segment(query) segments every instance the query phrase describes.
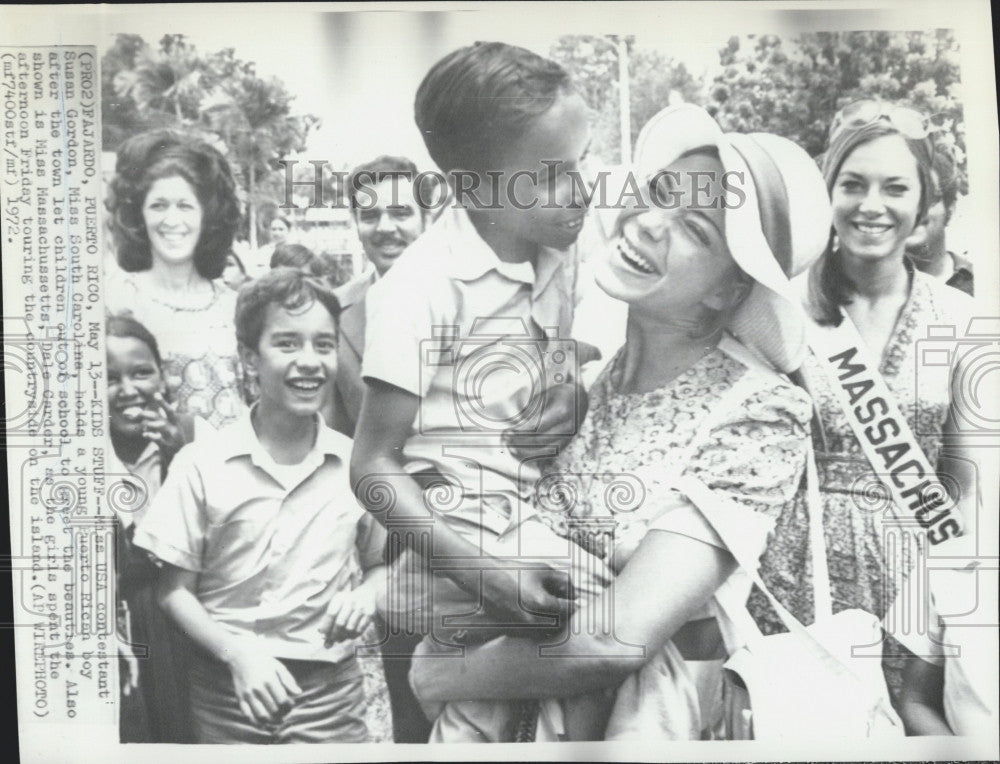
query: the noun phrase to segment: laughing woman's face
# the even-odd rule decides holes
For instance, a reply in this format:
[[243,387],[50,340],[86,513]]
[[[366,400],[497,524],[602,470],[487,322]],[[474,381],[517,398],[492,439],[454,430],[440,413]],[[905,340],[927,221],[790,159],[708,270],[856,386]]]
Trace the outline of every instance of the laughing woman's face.
[[679,158],[657,173],[643,191],[643,199],[620,213],[616,241],[595,264],[595,276],[600,286],[611,295],[652,316],[693,318],[705,306],[716,309],[737,270],[728,248],[725,232],[722,180],[724,169],[718,157],[708,153],[699,152]]
[[857,259],[872,260],[903,255],[906,241],[918,224],[921,185],[917,161],[900,135],[886,135],[859,146],[843,161],[831,191],[834,226],[839,238],[841,250]]

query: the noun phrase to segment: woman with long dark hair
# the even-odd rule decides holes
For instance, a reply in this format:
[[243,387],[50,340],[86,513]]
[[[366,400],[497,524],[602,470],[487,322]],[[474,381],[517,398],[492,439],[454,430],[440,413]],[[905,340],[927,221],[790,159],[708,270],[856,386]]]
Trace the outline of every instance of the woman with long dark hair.
[[[949,477],[943,484],[960,491],[964,499],[974,497],[968,459],[942,450],[946,440],[960,448],[953,410],[955,379],[949,366],[931,366],[920,361],[919,340],[928,338],[928,327],[947,326],[960,335],[967,330],[972,302],[966,295],[917,270],[906,255],[906,240],[922,225],[938,194],[934,173],[934,148],[929,120],[913,109],[866,98],[843,107],[834,118],[821,167],[832,201],[833,223],[826,249],[800,284],[821,345],[834,347],[834,338],[845,319],[853,324],[932,468]],[[820,422],[815,435],[834,612],[856,607],[883,619],[898,593],[901,576],[912,562],[902,558],[899,544],[885,541],[892,516],[883,501],[867,507],[865,497],[882,494],[878,474],[886,472],[892,461],[872,466],[854,433],[821,360],[811,355],[803,366],[803,376],[815,402]],[[891,694],[898,700],[902,661],[899,646],[890,636],[883,665]],[[770,569],[775,580],[793,581],[798,575],[789,557],[772,553]],[[791,539],[805,520],[790,515],[784,539]]]

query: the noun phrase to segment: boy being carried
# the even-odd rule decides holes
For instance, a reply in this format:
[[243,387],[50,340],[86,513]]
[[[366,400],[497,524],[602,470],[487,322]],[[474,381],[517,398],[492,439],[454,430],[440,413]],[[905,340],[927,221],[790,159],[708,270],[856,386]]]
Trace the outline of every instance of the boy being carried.
[[[449,177],[456,203],[400,256],[394,267],[369,290],[363,376],[367,385],[357,430],[352,475],[356,493],[391,531],[394,524],[434,520],[430,577],[432,633],[447,642],[457,638],[452,629],[467,625],[471,637],[534,628],[539,634],[558,630],[556,615],[568,613],[574,593],[596,592],[610,580],[610,572],[598,561],[546,528],[532,507],[540,461],[552,456],[574,431],[586,397],[573,378],[573,345],[567,340],[572,323],[577,260],[573,248],[586,216],[578,174],[589,144],[588,113],[563,68],[526,50],[498,43],[480,43],[451,53],[433,67],[417,91],[415,117],[433,159]],[[449,703],[435,724],[431,742],[513,740],[518,719],[516,703]],[[474,616],[459,624],[447,617],[471,613],[481,606],[494,630],[477,629]],[[390,606],[411,613],[425,606],[422,601]],[[404,555],[396,570],[418,567]],[[394,500],[387,513],[378,500],[389,494]],[[422,583],[390,589],[411,592]],[[565,427],[542,434],[557,421]]]

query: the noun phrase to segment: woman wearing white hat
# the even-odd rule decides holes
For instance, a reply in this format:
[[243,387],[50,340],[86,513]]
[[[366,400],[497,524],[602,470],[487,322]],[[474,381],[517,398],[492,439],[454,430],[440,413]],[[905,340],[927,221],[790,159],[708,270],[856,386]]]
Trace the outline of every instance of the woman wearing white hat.
[[[814,162],[796,145],[778,136],[724,134],[703,109],[683,104],[660,111],[644,128],[637,143],[634,173],[640,194],[617,221],[617,243],[594,268],[601,288],[629,304],[627,341],[592,387],[589,413],[575,440],[558,459],[559,472],[540,481],[539,510],[560,533],[608,559],[621,575],[599,600],[582,605],[559,645],[541,656],[538,643],[506,637],[468,651],[462,661],[415,659],[410,678],[419,696],[426,701],[567,698],[621,685],[610,719],[592,717],[592,729],[582,729],[571,702],[563,719],[541,714],[550,739],[614,738],[693,739],[718,735],[720,659],[732,643],[714,617],[723,588],[730,607],[744,608],[750,580],[732,575],[738,566],[728,548],[738,539],[742,557],[760,557],[776,520],[793,508],[807,463],[811,409],[810,397],[783,374],[798,369],[805,351],[805,331],[787,279],[804,271],[823,249],[830,220],[827,192]],[[725,505],[726,518],[706,507],[704,499],[677,487],[694,478]],[[633,490],[624,507],[617,503],[626,484]],[[613,625],[601,620],[613,612]]]

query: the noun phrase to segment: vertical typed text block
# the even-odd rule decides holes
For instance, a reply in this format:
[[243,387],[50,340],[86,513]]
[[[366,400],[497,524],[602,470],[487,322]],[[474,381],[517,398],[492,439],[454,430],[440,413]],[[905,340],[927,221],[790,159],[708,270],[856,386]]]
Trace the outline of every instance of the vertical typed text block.
[[100,81],[95,47],[0,47],[0,143],[0,202],[2,206],[4,363],[6,382],[5,443],[9,469],[10,503],[19,711],[22,723],[38,720],[68,723],[114,722],[118,651],[114,581],[115,520],[106,483],[106,399],[101,281]]

